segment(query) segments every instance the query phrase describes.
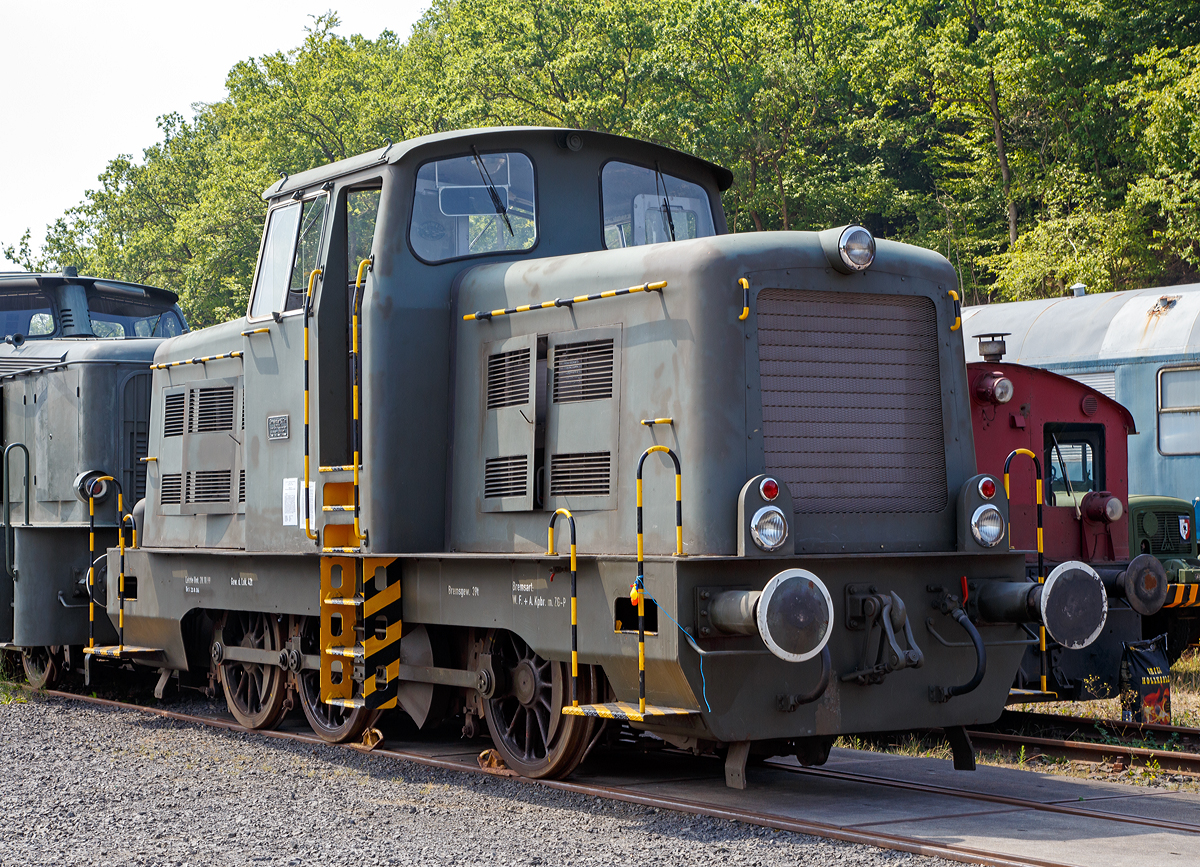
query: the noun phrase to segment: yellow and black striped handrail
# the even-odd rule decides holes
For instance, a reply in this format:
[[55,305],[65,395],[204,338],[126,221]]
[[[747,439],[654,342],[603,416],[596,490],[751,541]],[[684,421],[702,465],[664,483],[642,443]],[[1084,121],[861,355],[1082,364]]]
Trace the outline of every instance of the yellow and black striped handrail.
[[356,279],[354,302],[352,317],[352,336],[351,359],[353,429],[354,442],[352,468],[353,476],[353,531],[356,542],[361,545],[366,538],[360,527],[360,472],[362,457],[361,368],[360,335],[360,321],[362,294],[365,283],[365,274],[373,268],[373,257],[368,257],[359,262]]
[[209,356],[200,356],[178,361],[160,363],[151,365],[150,370],[159,370],[172,368],[185,365],[206,363],[226,359],[243,357],[243,351],[239,350],[217,355]]
[[681,464],[676,454],[666,446],[656,445],[648,448],[639,458],[636,476],[637,577],[635,583],[631,588],[631,600],[636,604],[638,613],[639,703],[639,712],[644,714],[646,709],[645,686],[645,616],[643,506],[643,485],[642,481],[643,467],[647,457],[656,452],[666,453],[674,463],[676,484],[676,556],[683,556],[681,489]]
[[558,298],[544,302],[488,311],[480,311],[462,316],[464,321],[485,321],[495,317],[558,307],[568,307],[574,304],[622,296],[634,293],[652,291],[660,291],[668,285],[667,280],[636,286],[586,295],[575,296],[571,298]]
[[89,515],[89,560],[88,583],[89,608],[88,649],[95,647],[95,555],[95,485],[104,482],[111,482],[117,490],[117,514],[120,522],[118,529],[120,553],[118,591],[119,604],[118,643],[119,647],[123,647],[125,589],[124,582],[125,548],[124,539],[125,515],[123,507],[123,492],[120,484],[111,474],[90,479],[85,486],[85,491],[88,495]]
[[[1044,557],[1043,505],[1043,475],[1040,461],[1033,451],[1026,449],[1016,449],[1007,456],[1004,466],[1004,483],[1006,498],[1010,498],[1010,466],[1013,458],[1019,455],[1028,457],[1033,461],[1035,470],[1037,522],[1038,584],[1045,584]],[[1048,659],[1046,637],[1046,629],[1043,623],[1039,630],[1040,636],[1039,646],[1041,659],[1040,668],[1040,683],[1042,693],[1047,692]]]
[[652,427],[656,425],[674,425],[674,420],[670,417],[661,417],[663,418],[644,419],[640,420],[640,424],[645,426]]
[[311,525],[309,490],[310,484],[310,364],[309,341],[309,322],[312,312],[312,300],[316,279],[323,273],[321,269],[315,268],[310,272],[304,310],[303,347],[304,375],[304,478],[303,495],[304,525],[306,537],[316,542],[320,538]]
[[577,543],[575,519],[569,510],[560,508],[551,516],[548,527],[548,535],[547,556],[555,556],[554,527],[557,518],[560,514],[568,519],[570,528],[571,607],[571,701],[573,707],[578,707],[578,652],[577,629]]
[[267,326],[262,326],[256,328],[245,330],[241,332],[241,336],[246,337],[261,333],[269,333],[271,329]]
[[741,313],[738,317],[739,321],[745,321],[749,315],[749,281],[745,278],[739,278],[738,282],[743,291],[743,307]]
[[956,290],[948,290],[948,295],[954,301],[955,321],[949,330],[956,331],[961,327],[961,302],[959,294]]

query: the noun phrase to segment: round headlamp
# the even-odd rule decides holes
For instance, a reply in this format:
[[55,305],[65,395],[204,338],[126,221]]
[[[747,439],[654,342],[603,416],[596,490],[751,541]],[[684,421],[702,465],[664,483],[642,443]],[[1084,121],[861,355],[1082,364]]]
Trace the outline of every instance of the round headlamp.
[[987,504],[977,508],[971,519],[971,529],[975,539],[979,544],[988,547],[995,547],[1004,536],[1004,520],[1000,511],[995,505]]
[[1000,404],[1005,404],[1012,400],[1014,393],[1014,387],[1012,381],[1005,377],[1000,377],[993,382],[992,389],[992,398],[995,403]]
[[842,232],[838,242],[838,249],[841,259],[847,267],[854,271],[863,271],[871,265],[875,257],[876,249],[875,240],[869,231],[860,226],[849,226]]
[[757,546],[766,551],[774,551],[780,548],[787,539],[788,533],[787,521],[782,511],[777,506],[765,506],[757,511],[752,518],[750,526],[753,539]]

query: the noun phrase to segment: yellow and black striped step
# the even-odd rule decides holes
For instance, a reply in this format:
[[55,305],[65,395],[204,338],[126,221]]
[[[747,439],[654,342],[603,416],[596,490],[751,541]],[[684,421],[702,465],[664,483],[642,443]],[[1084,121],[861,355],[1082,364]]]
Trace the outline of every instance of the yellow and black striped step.
[[700,710],[647,705],[644,713],[639,710],[637,705],[623,702],[563,707],[562,713],[565,715],[591,717],[624,721],[643,722],[669,718],[676,719],[700,716]]
[[1200,607],[1200,584],[1169,584],[1164,608],[1189,607]]
[[84,648],[84,654],[117,659],[152,658],[164,655],[164,649],[129,645],[117,645],[115,646],[99,646]]

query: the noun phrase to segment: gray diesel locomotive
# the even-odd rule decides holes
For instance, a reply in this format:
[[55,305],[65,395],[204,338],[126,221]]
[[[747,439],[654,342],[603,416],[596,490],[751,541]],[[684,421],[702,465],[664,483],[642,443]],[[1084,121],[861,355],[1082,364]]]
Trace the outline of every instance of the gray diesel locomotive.
[[[961,727],[998,717],[1022,654],[1039,622],[1064,646],[1085,646],[1106,619],[1105,587],[1090,573],[1068,569],[1043,586],[1026,580],[1023,554],[1008,551],[1006,495],[995,476],[977,475],[954,270],[935,252],[875,239],[863,228],[728,235],[718,195],[733,182],[726,169],[666,148],[597,132],[508,127],[426,136],[286,178],[265,192],[270,205],[247,318],[165,340],[154,355],[145,499],[135,512],[138,546],[108,549],[106,611],[121,633],[85,650],[88,659],[121,659],[222,684],[231,711],[248,727],[271,727],[293,701],[327,740],[355,738],[380,711],[397,706],[423,727],[459,716],[468,735],[484,721],[504,761],[525,776],[564,776],[580,762],[605,720],[619,719],[685,749],[726,751],[727,782],[742,786],[748,754],[793,754],[819,764],[838,734],[937,726],[951,732],[959,765],[972,761]],[[119,473],[115,455],[76,455],[70,475],[84,500],[97,479]],[[63,614],[41,596],[48,623]]]

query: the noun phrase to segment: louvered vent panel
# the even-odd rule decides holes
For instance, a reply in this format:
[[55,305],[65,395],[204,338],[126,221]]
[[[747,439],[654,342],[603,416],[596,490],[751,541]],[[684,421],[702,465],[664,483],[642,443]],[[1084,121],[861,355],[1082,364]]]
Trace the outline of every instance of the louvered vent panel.
[[611,339],[556,346],[554,352],[553,400],[557,403],[564,403],[612,398],[614,361],[614,343]]
[[164,474],[162,478],[160,493],[160,505],[177,505],[181,504],[182,486],[182,475],[177,473],[175,474]]
[[487,378],[487,410],[528,404],[529,399],[530,383],[530,347],[492,355],[488,357]]
[[610,492],[610,479],[611,457],[609,452],[558,454],[552,456],[550,472],[550,496],[607,496]]
[[164,437],[181,436],[184,432],[185,410],[186,393],[182,392],[166,396],[164,403]]
[[757,303],[759,332],[764,444],[767,470],[788,484],[798,514],[939,512],[945,506],[947,495],[936,311],[930,298],[769,289],[760,292]]
[[239,488],[238,503],[245,503],[245,470],[241,469],[239,477]]
[[484,497],[489,498],[527,496],[528,455],[491,458],[485,461]]
[[187,502],[193,504],[230,503],[231,483],[231,470],[207,470],[188,473]]
[[61,360],[61,356],[47,358],[11,356],[0,358],[0,376],[25,370],[58,364]]
[[147,464],[142,459],[148,455],[148,437],[146,433],[139,432],[134,435],[134,447],[133,451],[134,467],[134,482],[135,494],[133,503],[145,496],[147,468]]
[[191,390],[191,401],[189,417],[189,430],[193,433],[228,431],[234,430],[234,386],[199,388]]

